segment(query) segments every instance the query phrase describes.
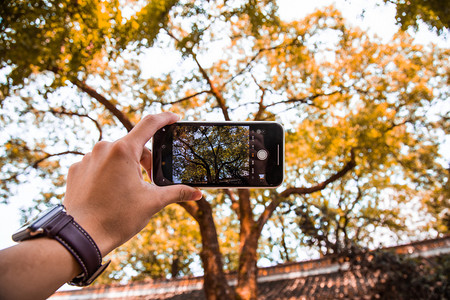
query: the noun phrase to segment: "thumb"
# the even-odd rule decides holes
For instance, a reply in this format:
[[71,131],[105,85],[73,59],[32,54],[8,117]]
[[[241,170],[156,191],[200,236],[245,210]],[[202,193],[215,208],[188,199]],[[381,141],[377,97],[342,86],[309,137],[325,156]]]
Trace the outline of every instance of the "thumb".
[[165,190],[160,194],[163,195],[164,200],[167,204],[186,201],[193,201],[200,200],[203,196],[201,191],[197,188],[192,187],[185,185],[171,185],[160,188]]

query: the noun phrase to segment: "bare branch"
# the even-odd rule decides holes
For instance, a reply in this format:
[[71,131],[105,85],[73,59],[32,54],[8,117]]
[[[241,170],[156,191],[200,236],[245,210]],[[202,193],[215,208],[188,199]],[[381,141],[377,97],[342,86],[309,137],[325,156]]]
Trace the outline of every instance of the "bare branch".
[[75,112],[70,111],[66,111],[62,106],[61,110],[59,110],[51,109],[47,111],[45,111],[39,110],[34,112],[39,113],[51,113],[55,115],[61,115],[76,116],[82,118],[87,118],[93,122],[97,128],[99,132],[99,136],[98,141],[102,140],[102,134],[103,134],[101,125],[95,119],[91,117],[87,114],[83,114]]
[[272,103],[267,105],[266,107],[270,107],[275,106],[281,104],[286,105],[284,104],[297,103],[306,104],[314,106],[316,106],[313,101],[314,100],[319,97],[324,96],[330,96],[341,92],[339,91],[333,91],[335,92],[327,93],[320,93],[305,97],[301,98],[293,98],[283,101]]
[[285,223],[284,219],[282,215],[278,215],[278,218],[281,225],[281,245],[283,250],[280,249],[280,255],[284,255],[284,258],[285,262],[290,262],[291,260],[290,258],[288,249],[289,249],[286,242],[286,232],[284,223]]
[[257,222],[258,230],[261,231],[263,227],[278,206],[283,200],[291,195],[302,195],[309,194],[325,189],[327,185],[341,178],[345,175],[356,166],[354,151],[352,149],[351,154],[351,158],[349,162],[347,162],[341,170],[334,174],[324,181],[314,186],[310,187],[294,188],[296,187],[288,188],[276,196],[273,196],[270,204],[266,207],[264,211],[259,218]]
[[5,182],[10,181],[15,181],[19,180],[17,179],[19,175],[27,174],[29,168],[32,168],[37,169],[39,164],[45,160],[50,158],[52,157],[70,154],[81,155],[85,155],[84,153],[77,151],[65,151],[63,152],[51,154],[47,153],[41,158],[35,161],[34,162],[23,169],[22,172],[16,172],[8,178],[6,178],[0,179],[0,182],[5,181]]
[[210,77],[206,71],[199,62],[195,54],[191,50],[191,54],[194,60],[198,67],[200,72],[204,78],[207,82],[210,88],[210,93],[214,95],[223,114],[226,121],[230,121],[230,119],[227,106],[226,107],[226,102],[223,96]]
[[236,195],[229,189],[223,189],[224,193],[227,194],[232,203],[231,206],[232,209],[234,210],[240,220],[239,206],[239,202],[237,198],[236,200]]
[[293,39],[290,43],[285,44],[283,43],[275,46],[259,49],[250,59],[247,63],[244,68],[243,68],[239,71],[223,84],[221,88],[223,88],[229,83],[241,75],[245,72],[251,69],[251,65],[261,54],[265,52],[279,49],[286,48],[293,45],[297,43],[298,41],[297,39]]
[[[206,71],[202,66],[198,60],[196,55],[191,48],[186,51],[191,55],[199,70],[203,77],[207,82],[210,89],[208,92],[212,94],[216,99],[220,108],[221,108],[222,112],[224,116],[225,120],[230,121],[230,119],[227,106],[226,107],[226,102],[223,96]],[[177,42],[179,42],[179,39],[175,37],[172,33],[167,30],[166,29],[166,33],[173,39]]]
[[115,116],[119,121],[127,130],[129,133],[134,126],[131,122],[125,115],[125,114],[118,109],[114,104],[96,91],[96,90],[89,86],[84,82],[77,80],[73,80],[72,83],[83,91],[85,92],[92,97],[105,106],[105,108]]
[[[319,93],[308,96],[301,98],[293,98],[277,102],[276,102],[266,105],[266,108],[278,105],[295,104],[305,104],[318,107],[314,104],[313,100],[314,100],[319,97],[325,96],[330,96],[342,92],[340,91],[334,91],[330,93]],[[251,102],[248,104],[259,104],[259,102]]]
[[354,156],[352,153],[352,157],[350,161],[338,172],[326,180],[316,185],[311,187],[295,188],[288,188],[284,191],[279,194],[282,198],[285,198],[291,195],[297,194],[298,195],[305,194],[309,194],[325,189],[326,186],[331,183],[342,177],[348,172],[353,169],[356,165],[354,158]]
[[[135,126],[131,122],[125,115],[125,114],[118,109],[112,102],[102,95],[98,93],[95,89],[87,85],[85,81],[81,81],[75,78],[74,78],[69,81],[73,84],[103,105],[104,105],[106,109],[120,121],[124,126],[128,132]],[[56,67],[48,69],[48,70],[56,74],[60,73],[61,71],[59,68]]]
[[171,105],[183,102],[191,99],[195,97],[206,93],[210,93],[210,91],[205,91],[207,90],[199,92],[193,94],[177,100],[172,102],[165,103],[159,102],[160,104],[164,106],[165,105]]
[[257,81],[255,77],[254,77],[252,73],[251,75],[255,83],[261,91],[262,92],[259,103],[258,102],[259,107],[257,112],[255,115],[254,120],[260,120],[263,112],[267,107],[263,103],[267,89],[261,86]]
[[[265,109],[278,105],[284,105],[289,104],[294,105],[279,112],[277,113],[280,114],[289,111],[296,107],[298,105],[302,104],[306,104],[315,107],[319,109],[323,109],[324,108],[317,105],[312,101],[315,99],[322,96],[330,96],[339,93],[341,93],[341,91],[333,91],[335,92],[328,93],[324,93],[316,94],[309,96],[301,98],[293,98],[277,102],[262,106]],[[259,101],[247,102],[240,106],[251,105],[258,105],[260,110],[261,109],[261,100]],[[265,120],[268,118],[261,118],[261,116],[259,116],[258,120]]]
[[45,156],[40,159],[36,160],[30,167],[37,168],[39,164],[40,163],[49,158],[57,156],[65,155],[70,154],[81,155],[85,155],[84,153],[77,151],[65,151],[63,152],[51,154],[47,153],[46,152]]

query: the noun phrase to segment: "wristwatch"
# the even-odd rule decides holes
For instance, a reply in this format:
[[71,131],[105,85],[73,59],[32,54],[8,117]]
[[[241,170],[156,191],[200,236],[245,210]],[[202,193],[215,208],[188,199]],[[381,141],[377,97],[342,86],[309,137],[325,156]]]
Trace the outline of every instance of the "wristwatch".
[[77,286],[86,286],[92,283],[106,268],[110,261],[102,265],[102,256],[97,246],[91,237],[71,216],[67,214],[63,205],[57,205],[40,214],[35,220],[30,223],[25,225],[14,234],[13,233],[12,239],[17,242],[44,236],[55,239],[65,247],[75,258],[82,268],[82,273],[77,276],[68,283]]

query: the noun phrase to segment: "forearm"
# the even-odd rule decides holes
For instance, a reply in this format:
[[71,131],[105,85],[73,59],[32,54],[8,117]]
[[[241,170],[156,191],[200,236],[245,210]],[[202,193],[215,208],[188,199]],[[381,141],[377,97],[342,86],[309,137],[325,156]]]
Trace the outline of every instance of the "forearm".
[[1,268],[0,277],[0,299],[45,299],[55,292],[58,288],[78,275],[81,271],[81,267],[70,253],[56,240],[45,238],[39,238],[34,240],[24,241],[17,245],[0,251],[0,264]]

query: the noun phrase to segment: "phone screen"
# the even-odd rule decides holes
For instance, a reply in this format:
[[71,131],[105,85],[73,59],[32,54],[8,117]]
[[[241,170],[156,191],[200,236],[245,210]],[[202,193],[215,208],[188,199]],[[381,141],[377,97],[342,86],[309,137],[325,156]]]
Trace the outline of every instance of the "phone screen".
[[181,184],[204,187],[274,187],[281,184],[283,176],[284,150],[284,132],[282,126],[273,122],[243,122],[239,123],[227,122],[217,123],[195,122],[180,122],[165,127],[158,131],[153,138],[153,181],[158,185]]

